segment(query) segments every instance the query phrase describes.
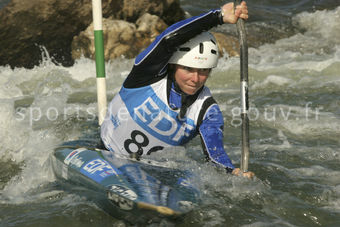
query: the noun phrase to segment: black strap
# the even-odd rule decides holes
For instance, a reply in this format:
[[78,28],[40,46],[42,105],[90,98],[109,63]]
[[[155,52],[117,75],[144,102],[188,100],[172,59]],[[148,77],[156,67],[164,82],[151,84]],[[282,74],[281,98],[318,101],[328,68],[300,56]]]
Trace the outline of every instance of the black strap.
[[198,130],[200,126],[203,121],[203,118],[206,112],[211,105],[212,107],[212,105],[217,103],[213,97],[208,97],[204,102],[200,111],[197,123],[197,130]]
[[181,105],[180,112],[178,116],[179,120],[184,119],[187,109],[196,101],[199,95],[203,89],[203,87],[199,90],[193,95],[188,95],[182,91],[181,90],[176,82],[173,78],[174,76],[171,74],[168,75],[167,84],[167,97],[169,102],[170,97],[170,93],[172,85],[173,83],[174,85],[175,91],[181,94]]

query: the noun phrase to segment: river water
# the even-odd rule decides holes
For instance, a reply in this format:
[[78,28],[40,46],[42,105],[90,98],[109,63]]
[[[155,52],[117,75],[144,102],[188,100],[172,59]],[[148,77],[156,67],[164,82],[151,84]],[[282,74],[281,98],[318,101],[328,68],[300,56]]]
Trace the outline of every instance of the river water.
[[[200,178],[198,185],[202,194],[202,204],[179,222],[161,219],[159,223],[143,223],[146,226],[340,226],[340,75],[340,5],[339,1],[317,0],[284,1],[262,0],[249,4],[252,17],[247,24],[249,36],[255,38],[250,42],[249,55],[250,140],[251,144],[250,170],[256,173],[257,179],[251,180],[230,176],[204,162],[199,139],[194,139],[186,148],[164,154],[163,158],[175,160],[182,167],[194,171]],[[62,142],[81,138],[98,139],[96,108],[95,66],[93,61],[85,58],[79,60],[71,67],[55,65],[45,49],[41,46],[43,59],[39,66],[29,69],[0,66],[0,139],[0,226],[128,226],[128,221],[112,218],[85,197],[60,188],[53,174],[49,161],[53,148]],[[207,82],[222,110],[225,120],[225,148],[237,167],[240,157],[239,84],[239,58],[223,56]],[[108,95],[109,100],[116,93],[131,67],[134,61],[122,58],[106,63]],[[223,1],[181,0],[182,7],[193,15],[221,5]],[[235,25],[223,25],[216,29],[220,31],[235,34]]]

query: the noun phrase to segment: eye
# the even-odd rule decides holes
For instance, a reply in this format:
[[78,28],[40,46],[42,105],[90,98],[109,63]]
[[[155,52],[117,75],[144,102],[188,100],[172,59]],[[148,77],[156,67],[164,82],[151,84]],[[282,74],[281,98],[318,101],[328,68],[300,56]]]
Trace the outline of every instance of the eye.
[[195,70],[193,68],[185,66],[181,67],[185,70],[189,72],[193,72]]
[[192,73],[194,72],[198,72],[196,73],[206,75],[208,74],[212,71],[211,70],[210,68],[203,68],[201,69],[193,68],[186,66],[181,66],[182,69],[187,71],[188,72]]
[[211,70],[212,69],[208,68],[206,69],[200,69],[197,71],[201,74],[209,74]]

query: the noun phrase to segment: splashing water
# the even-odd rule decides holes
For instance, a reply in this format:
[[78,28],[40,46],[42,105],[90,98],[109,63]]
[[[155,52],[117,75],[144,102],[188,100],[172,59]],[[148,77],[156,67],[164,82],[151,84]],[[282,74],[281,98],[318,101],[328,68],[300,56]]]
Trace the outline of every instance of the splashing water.
[[[340,153],[339,143],[340,131],[340,81],[339,77],[340,61],[339,8],[299,14],[293,18],[293,22],[300,32],[272,43],[249,49],[251,152],[250,169],[256,173],[257,179],[252,181],[227,175],[208,163],[204,163],[199,139],[195,138],[185,149],[164,154],[161,159],[177,161],[179,166],[194,171],[199,177],[199,185],[204,199],[201,206],[186,216],[180,226],[311,226],[315,225],[330,226],[339,225],[340,201],[339,169]],[[45,225],[51,221],[59,225],[92,225],[111,226],[121,222],[110,217],[85,198],[58,188],[48,160],[55,146],[62,142],[82,138],[97,139],[98,135],[96,112],[95,68],[92,60],[82,58],[69,68],[54,64],[47,53],[43,52],[44,59],[40,65],[32,69],[0,67],[0,135],[2,139],[0,147],[0,206],[5,207],[0,212],[0,219],[5,225],[22,226]],[[239,81],[239,58],[222,58],[207,83],[221,107],[225,120],[225,147],[234,163],[238,166],[240,154]],[[117,93],[134,60],[117,59],[106,64],[109,100]],[[166,226],[172,224],[164,220]]]

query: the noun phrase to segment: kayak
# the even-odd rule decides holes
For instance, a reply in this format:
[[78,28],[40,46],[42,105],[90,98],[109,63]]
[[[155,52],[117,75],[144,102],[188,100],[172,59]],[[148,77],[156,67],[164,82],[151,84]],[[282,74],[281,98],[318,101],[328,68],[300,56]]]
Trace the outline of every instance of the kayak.
[[199,204],[199,190],[190,183],[191,173],[181,170],[162,166],[158,163],[150,160],[146,161],[141,159],[137,160],[133,158],[117,156],[112,152],[102,149],[97,148],[85,141],[71,141],[63,144],[56,148],[52,156],[52,162],[53,170],[58,180],[67,184],[86,194],[89,199],[93,199],[103,210],[113,216],[121,218],[124,217],[134,223],[151,217],[162,216],[173,218],[178,218],[191,210]]

